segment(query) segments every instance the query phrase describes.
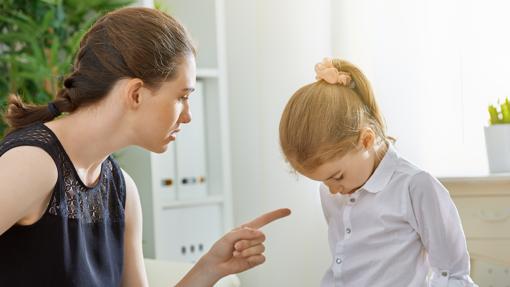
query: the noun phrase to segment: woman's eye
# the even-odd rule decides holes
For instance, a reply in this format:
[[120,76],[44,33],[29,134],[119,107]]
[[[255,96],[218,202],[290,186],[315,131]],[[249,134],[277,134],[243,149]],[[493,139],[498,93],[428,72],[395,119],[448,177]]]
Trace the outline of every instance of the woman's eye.
[[180,101],[185,101],[189,100],[189,95],[184,96],[180,97]]
[[333,179],[336,181],[339,181],[343,179],[343,175],[340,176]]

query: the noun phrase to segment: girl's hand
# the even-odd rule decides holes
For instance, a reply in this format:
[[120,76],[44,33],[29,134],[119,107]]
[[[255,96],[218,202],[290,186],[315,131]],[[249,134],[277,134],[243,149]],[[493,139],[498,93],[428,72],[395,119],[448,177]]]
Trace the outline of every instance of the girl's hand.
[[275,220],[288,216],[292,212],[288,209],[280,209],[267,213],[231,231],[218,240],[204,256],[200,260],[197,264],[202,270],[202,275],[213,279],[214,282],[227,275],[242,272],[261,264],[266,260],[263,254],[265,250],[263,243],[265,240],[265,234],[258,229],[270,223]]

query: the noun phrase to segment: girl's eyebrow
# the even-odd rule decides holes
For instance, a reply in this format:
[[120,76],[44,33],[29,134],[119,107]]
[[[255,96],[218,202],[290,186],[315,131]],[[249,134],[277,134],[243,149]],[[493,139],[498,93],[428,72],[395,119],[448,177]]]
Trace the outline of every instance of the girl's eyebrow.
[[325,181],[328,180],[329,180],[338,176],[338,174],[342,174],[343,173],[341,169],[340,171],[338,171],[325,180]]

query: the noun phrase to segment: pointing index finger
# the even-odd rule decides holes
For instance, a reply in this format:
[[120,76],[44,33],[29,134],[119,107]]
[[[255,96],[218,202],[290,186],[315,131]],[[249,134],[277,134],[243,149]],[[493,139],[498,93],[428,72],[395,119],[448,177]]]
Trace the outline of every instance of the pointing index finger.
[[242,225],[242,227],[247,227],[255,229],[258,229],[276,220],[287,216],[291,213],[290,209],[284,208],[280,209],[278,209],[264,214],[249,222]]

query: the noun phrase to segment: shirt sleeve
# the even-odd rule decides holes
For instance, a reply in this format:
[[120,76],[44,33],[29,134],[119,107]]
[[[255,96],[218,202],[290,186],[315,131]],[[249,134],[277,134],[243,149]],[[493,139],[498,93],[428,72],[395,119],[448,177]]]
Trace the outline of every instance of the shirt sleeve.
[[477,286],[472,280],[469,275],[470,269],[470,260],[467,248],[465,237],[458,212],[445,187],[436,179],[427,172],[420,172],[412,177],[409,188],[413,217],[410,221],[414,228],[418,233],[425,248],[428,254],[428,259],[431,266],[431,273],[428,283],[428,287],[455,287],[467,286],[472,287]]

